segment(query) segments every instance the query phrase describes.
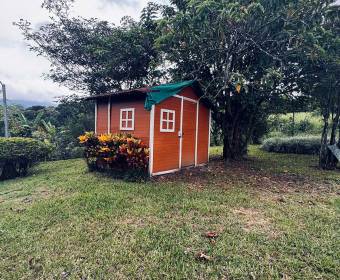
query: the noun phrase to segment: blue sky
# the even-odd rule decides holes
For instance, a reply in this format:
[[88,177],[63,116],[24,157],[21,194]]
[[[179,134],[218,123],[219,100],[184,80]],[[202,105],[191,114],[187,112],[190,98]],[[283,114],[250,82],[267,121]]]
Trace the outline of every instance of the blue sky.
[[[69,90],[42,78],[42,74],[48,72],[49,64],[47,60],[42,57],[38,57],[33,53],[29,51],[25,42],[17,27],[11,24],[21,18],[29,20],[35,25],[48,21],[48,15],[46,11],[41,8],[42,0],[0,0],[0,80],[7,84],[8,98],[44,102],[49,102],[54,100],[58,97],[70,93]],[[85,17],[95,17],[118,24],[121,18],[126,15],[138,18],[140,12],[149,0],[76,0],[74,5],[73,14]],[[158,2],[165,2],[168,0],[158,0]],[[337,1],[340,5],[340,0]]]

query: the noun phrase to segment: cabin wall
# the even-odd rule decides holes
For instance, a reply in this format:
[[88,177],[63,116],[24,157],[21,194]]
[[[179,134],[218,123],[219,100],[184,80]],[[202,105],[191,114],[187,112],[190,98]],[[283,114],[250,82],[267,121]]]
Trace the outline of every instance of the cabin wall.
[[[150,112],[144,108],[144,100],[139,100],[135,101],[121,101],[117,102],[111,101],[111,107],[110,130],[111,133],[130,133],[134,136],[142,139],[142,141],[149,145],[150,125]],[[135,108],[134,123],[134,130],[125,131],[120,129],[120,110],[126,108]]]
[[97,99],[97,108],[96,127],[96,133],[99,134],[103,134],[108,132],[108,99]]
[[199,106],[198,130],[198,139],[197,160],[197,164],[203,164],[208,162],[209,160],[208,151],[209,153],[210,138],[209,140],[210,134],[210,111],[204,104],[200,103]]
[[186,87],[188,88],[184,88],[179,95],[180,96],[186,97],[192,99],[197,100],[199,99],[195,92],[191,87]]
[[[149,136],[150,116],[150,112],[144,109],[144,100],[130,101],[111,101],[110,114],[110,118],[108,118],[109,107],[108,106],[109,99],[98,99],[97,102],[97,117],[96,122],[97,134],[112,133],[129,133],[136,137],[141,138],[143,142],[149,145]],[[120,130],[120,109],[124,109],[127,108],[135,108],[134,119],[134,130]],[[110,125],[110,127],[107,126]]]

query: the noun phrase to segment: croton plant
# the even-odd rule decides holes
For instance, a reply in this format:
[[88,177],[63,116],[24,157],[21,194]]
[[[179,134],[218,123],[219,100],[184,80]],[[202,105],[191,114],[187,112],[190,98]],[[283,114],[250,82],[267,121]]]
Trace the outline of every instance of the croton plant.
[[79,136],[79,141],[85,148],[85,157],[90,170],[111,170],[129,171],[133,170],[144,171],[146,172],[148,168],[149,158],[149,148],[142,140],[132,136],[131,134],[105,134],[97,135],[92,132],[87,132],[83,135]]

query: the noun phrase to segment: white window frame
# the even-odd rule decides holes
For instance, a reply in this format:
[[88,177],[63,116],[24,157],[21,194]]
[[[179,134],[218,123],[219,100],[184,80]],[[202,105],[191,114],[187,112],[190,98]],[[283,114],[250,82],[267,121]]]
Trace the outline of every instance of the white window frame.
[[[134,130],[134,126],[135,112],[135,108],[123,108],[121,109],[120,110],[120,130],[126,131],[130,131]],[[122,127],[123,121],[125,121],[127,126],[129,121],[132,121],[132,127]],[[127,112],[126,113],[127,118],[123,119],[122,116],[123,116],[123,112]],[[132,112],[132,118],[128,118],[129,112]]]
[[[176,114],[175,110],[163,109],[161,109],[160,116],[160,132],[175,132],[175,119],[176,121],[175,112]],[[168,126],[169,123],[173,123],[173,125],[172,129],[169,129]],[[169,117],[169,113],[173,114],[173,119],[170,120]],[[163,119],[163,113],[166,113],[167,119]],[[163,128],[163,122],[166,122],[166,128]]]

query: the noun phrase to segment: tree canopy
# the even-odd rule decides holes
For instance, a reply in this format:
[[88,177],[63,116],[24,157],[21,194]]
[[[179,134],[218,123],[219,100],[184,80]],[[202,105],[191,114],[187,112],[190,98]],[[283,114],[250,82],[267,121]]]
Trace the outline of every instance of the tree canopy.
[[164,16],[159,24],[161,35],[156,42],[171,66],[168,70],[172,75],[174,79],[197,79],[201,81],[207,94],[215,105],[214,112],[214,117],[221,126],[224,134],[224,156],[234,158],[240,157],[245,154],[253,129],[258,121],[282,100],[288,100],[302,90],[297,86],[297,81],[301,75],[301,66],[296,59],[300,50],[304,48],[306,35],[319,25],[328,7],[333,1],[283,1],[279,0],[261,1],[244,1],[236,0],[232,1],[208,0],[204,1],[193,0],[189,1],[171,1],[171,5],[164,10]]
[[49,0],[42,4],[51,14],[51,22],[40,26],[37,30],[32,29],[30,22],[21,20],[15,24],[22,30],[26,40],[30,43],[30,49],[38,54],[47,57],[51,63],[50,72],[45,75],[56,82],[64,85],[73,90],[84,91],[94,95],[117,89],[137,87],[145,84],[152,83],[157,76],[156,69],[157,53],[153,45],[156,26],[153,20],[158,5],[150,4],[142,11],[141,19],[137,22],[128,17],[122,18],[120,26],[93,18],[87,19],[79,17],[70,17],[68,12],[73,1],[57,1]]
[[83,90],[91,94],[98,94],[117,89],[136,87],[146,84],[151,85],[159,82],[192,79],[200,81],[206,95],[214,105],[213,112],[214,122],[223,135],[224,150],[223,154],[225,159],[234,159],[243,157],[256,127],[264,121],[270,113],[277,111],[281,112],[304,106],[312,101],[320,107],[326,120],[330,114],[335,114],[331,126],[338,127],[339,119],[336,114],[340,109],[340,105],[334,105],[331,109],[323,104],[338,104],[339,68],[339,6],[335,6],[335,0],[306,0],[302,1],[290,0],[171,0],[167,6],[150,3],[144,8],[138,21],[125,17],[118,26],[95,19],[74,18],[68,14],[73,0],[45,0],[42,6],[51,12],[51,22],[42,26],[37,30],[31,29],[29,22],[23,20],[17,23],[31,47],[37,54],[46,56],[51,62],[51,70],[47,76],[56,82],[62,83],[72,89]]

